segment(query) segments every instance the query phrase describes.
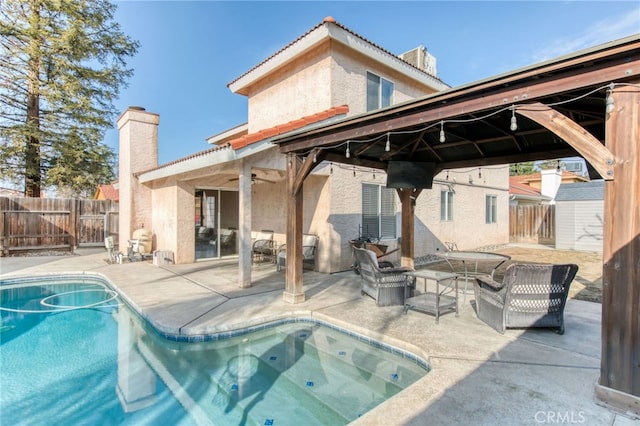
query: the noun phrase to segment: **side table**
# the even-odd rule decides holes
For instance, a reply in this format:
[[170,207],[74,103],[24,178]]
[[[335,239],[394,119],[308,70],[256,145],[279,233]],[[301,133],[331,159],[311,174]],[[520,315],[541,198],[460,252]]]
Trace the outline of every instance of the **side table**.
[[[439,324],[439,317],[442,314],[454,311],[458,317],[458,274],[426,269],[406,272],[405,275],[424,279],[424,292],[411,297],[406,298],[407,292],[405,291],[404,311],[405,315],[409,309],[418,311],[429,314],[435,315],[435,321]],[[435,281],[435,292],[428,291],[427,284],[428,280]],[[454,283],[454,288],[450,286],[452,280]],[[443,284],[441,287],[441,282],[448,282],[449,284]],[[453,295],[444,294],[453,291]]]

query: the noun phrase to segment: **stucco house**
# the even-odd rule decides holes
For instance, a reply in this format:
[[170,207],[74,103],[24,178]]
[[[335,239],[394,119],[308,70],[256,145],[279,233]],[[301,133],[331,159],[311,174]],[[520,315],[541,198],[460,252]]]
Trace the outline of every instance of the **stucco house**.
[[[176,264],[236,256],[239,264],[239,286],[251,286],[251,257],[244,255],[250,251],[252,232],[272,229],[277,245],[286,242],[287,192],[287,157],[279,153],[272,139],[295,130],[307,129],[433,94],[449,87],[437,77],[435,58],[422,46],[401,55],[395,55],[328,17],[308,31],[227,85],[231,91],[248,99],[247,122],[209,137],[210,148],[159,166],[157,154],[159,115],[137,107],[128,108],[117,121],[120,134],[119,175],[120,215],[120,247],[125,245],[135,229],[143,227],[153,231],[153,249],[173,251]],[[350,241],[361,236],[379,239],[392,250],[399,245],[400,211],[396,189],[386,188],[386,174],[363,165],[347,166],[326,158],[318,164],[304,182],[303,232],[317,235],[319,239],[315,269],[327,273],[347,270],[352,262]],[[415,206],[415,257],[428,256],[445,249],[444,241],[454,241],[461,250],[506,243],[509,239],[508,210],[509,196],[508,165],[483,168],[446,170],[433,177],[431,188],[423,191]],[[361,144],[350,148],[347,142],[344,155],[357,155],[357,149],[367,149]],[[387,156],[393,157],[394,147],[390,140]]]
[[588,182],[589,178],[570,171],[555,169],[544,169],[539,172],[523,175],[510,176],[509,180],[510,192],[510,205],[555,204],[555,197],[561,185],[582,182]]

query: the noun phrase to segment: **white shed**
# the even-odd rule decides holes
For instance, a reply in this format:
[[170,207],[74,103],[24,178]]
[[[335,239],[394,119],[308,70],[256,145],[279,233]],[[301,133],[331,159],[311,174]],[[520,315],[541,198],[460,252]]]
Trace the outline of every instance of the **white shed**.
[[603,236],[604,182],[600,181],[565,184],[561,184],[555,197],[556,205],[556,248],[583,251],[592,251],[602,253],[603,247]]

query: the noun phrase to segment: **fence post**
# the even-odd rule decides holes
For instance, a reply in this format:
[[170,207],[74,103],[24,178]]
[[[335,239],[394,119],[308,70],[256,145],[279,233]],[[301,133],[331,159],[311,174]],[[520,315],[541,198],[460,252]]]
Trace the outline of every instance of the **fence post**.
[[70,210],[69,227],[70,240],[69,242],[71,246],[74,251],[76,250],[78,245],[77,240],[79,231],[78,228],[79,224],[78,217],[78,208],[77,203],[80,201],[76,199],[70,199],[69,212]]
[[6,220],[6,212],[2,211],[2,219],[0,223],[0,257],[5,255],[5,249],[6,231],[7,227]]

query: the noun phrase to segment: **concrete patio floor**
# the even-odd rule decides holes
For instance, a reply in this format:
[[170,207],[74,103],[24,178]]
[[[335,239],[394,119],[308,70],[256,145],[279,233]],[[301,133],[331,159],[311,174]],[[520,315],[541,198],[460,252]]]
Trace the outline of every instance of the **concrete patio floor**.
[[640,425],[640,421],[617,413],[597,404],[594,392],[600,369],[601,304],[570,299],[565,310],[566,333],[560,336],[549,330],[509,330],[502,336],[477,318],[468,297],[458,316],[447,314],[436,324],[433,316],[411,311],[405,315],[401,306],[377,307],[372,299],[360,294],[360,278],[351,272],[329,275],[312,272],[304,273],[305,303],[294,305],[283,303],[284,274],[267,265],[253,266],[253,286],[244,290],[237,287],[237,261],[213,261],[182,265],[153,266],[149,261],[109,265],[104,250],[89,250],[75,255],[65,256],[0,258],[0,277],[69,272],[90,272],[104,275],[130,304],[163,333],[197,335],[226,331],[285,317],[296,316],[313,317],[345,327],[413,352],[428,360],[432,369],[423,379],[354,421],[352,425],[442,425],[455,424],[500,425],[573,423],[592,425]]

